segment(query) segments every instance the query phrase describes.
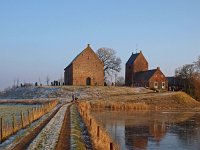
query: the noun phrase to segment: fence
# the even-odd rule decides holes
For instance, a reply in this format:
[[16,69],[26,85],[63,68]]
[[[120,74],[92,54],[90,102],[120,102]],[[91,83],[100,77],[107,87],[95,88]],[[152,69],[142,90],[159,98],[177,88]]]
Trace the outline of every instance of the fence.
[[3,117],[0,117],[0,143],[1,143],[7,139],[21,129],[25,129],[27,127],[33,122],[37,120],[42,116],[47,113],[55,107],[58,103],[58,101],[56,100],[54,100],[34,108],[30,109],[25,112],[21,112],[21,114],[19,115],[14,114],[10,117],[12,118],[11,122],[9,122],[3,121],[7,119]]
[[88,102],[82,102],[78,104],[79,108],[79,111],[82,116],[83,119],[85,123],[88,128],[88,130],[92,138],[92,140],[96,149],[103,150],[105,149],[110,150],[120,150],[119,145],[118,145],[112,141],[112,140],[107,132],[90,114],[90,106],[86,103]]

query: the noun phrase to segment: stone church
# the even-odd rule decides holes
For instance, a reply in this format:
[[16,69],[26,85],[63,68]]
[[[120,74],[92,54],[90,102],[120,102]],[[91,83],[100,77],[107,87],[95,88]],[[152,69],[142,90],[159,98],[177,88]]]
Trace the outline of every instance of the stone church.
[[81,53],[77,55],[73,61],[64,69],[64,79],[65,85],[67,85],[88,86],[92,85],[103,86],[104,84],[104,65],[102,61],[100,60],[96,54],[92,49],[89,44],[88,45]]
[[125,68],[125,82],[126,86],[145,87],[149,87],[147,88],[154,89],[167,90],[168,88],[168,84],[167,80],[165,76],[162,72],[159,66],[157,68],[152,70],[148,70],[148,62],[141,51],[138,53],[132,54],[128,61],[127,62]]

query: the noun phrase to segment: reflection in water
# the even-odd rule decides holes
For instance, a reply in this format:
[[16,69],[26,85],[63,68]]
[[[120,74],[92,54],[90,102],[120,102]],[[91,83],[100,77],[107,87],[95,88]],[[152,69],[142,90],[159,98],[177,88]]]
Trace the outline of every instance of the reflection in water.
[[154,149],[163,150],[173,149],[180,150],[186,150],[190,149],[195,150],[200,150],[200,141],[198,140],[200,137],[200,113],[196,113],[186,112],[187,113],[179,112],[153,112],[145,111],[147,112],[141,111],[129,112],[111,111],[105,110],[103,111],[93,111],[92,114],[108,131],[114,141],[120,144],[121,149],[136,150]]

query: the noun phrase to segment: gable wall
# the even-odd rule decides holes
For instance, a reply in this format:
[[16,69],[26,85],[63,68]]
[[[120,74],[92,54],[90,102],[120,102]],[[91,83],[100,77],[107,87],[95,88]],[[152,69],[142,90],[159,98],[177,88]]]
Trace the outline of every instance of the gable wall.
[[98,85],[103,86],[104,84],[104,68],[103,64],[94,52],[89,48],[88,48],[81,53],[73,63],[73,85],[86,85],[86,80],[89,76],[91,79],[91,85]]
[[134,73],[142,71],[147,71],[148,69],[148,63],[142,53],[140,53],[134,62],[133,69],[133,71]]
[[154,74],[149,80],[149,87],[153,89],[154,87],[154,82],[158,82],[158,89],[162,89],[162,82],[165,82],[165,89],[169,88],[168,87],[168,83],[166,78],[164,74],[158,69]]

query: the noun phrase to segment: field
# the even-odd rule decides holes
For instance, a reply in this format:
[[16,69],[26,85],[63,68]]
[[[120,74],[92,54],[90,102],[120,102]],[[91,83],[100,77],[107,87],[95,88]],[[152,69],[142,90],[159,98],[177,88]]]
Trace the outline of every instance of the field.
[[21,103],[17,103],[10,100],[10,103],[5,103],[4,101],[1,105],[0,103],[0,141],[1,143],[8,139],[10,136],[14,135],[19,131],[28,127],[34,122],[44,115],[50,111],[56,106],[58,102],[54,100],[55,101],[51,101],[43,103],[33,104],[32,105],[28,102],[25,106],[25,102]]
[[17,119],[19,122],[21,114],[23,111],[24,115],[27,115],[28,113],[28,111],[32,110],[32,109],[40,106],[42,105],[37,104],[39,105],[27,105],[19,104],[15,104],[9,103],[11,104],[0,104],[0,117],[3,117],[4,122],[7,123],[11,123],[13,118],[13,115],[17,116],[16,117],[16,121]]
[[[105,142],[107,149],[119,149],[119,145],[117,145],[103,127],[89,112],[90,110],[95,111],[107,110],[129,112],[136,111],[164,111],[200,111],[200,103],[196,101],[186,94],[182,92],[172,92],[156,93],[153,91],[143,88],[115,87],[84,87],[78,86],[76,87],[69,86],[65,87],[35,87],[12,89],[0,95],[0,114],[3,118],[0,126],[3,132],[3,137],[0,130],[1,139],[0,149],[55,149],[59,150],[72,148],[73,149],[93,149],[93,147],[99,149],[105,148]],[[72,94],[76,94],[78,98],[78,103],[71,102],[72,98]],[[104,138],[98,138],[99,135]]]

